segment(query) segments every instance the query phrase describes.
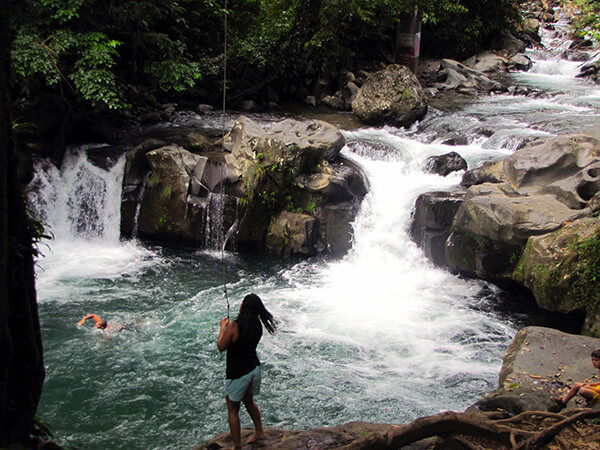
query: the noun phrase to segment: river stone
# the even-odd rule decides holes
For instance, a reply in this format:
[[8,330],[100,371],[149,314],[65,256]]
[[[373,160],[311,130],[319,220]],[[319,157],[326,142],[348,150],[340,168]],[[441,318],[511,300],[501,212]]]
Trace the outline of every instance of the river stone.
[[431,192],[422,194],[417,198],[412,216],[412,221],[410,233],[412,239],[424,252],[429,259],[436,265],[445,265],[445,251],[446,241],[450,234],[452,222],[465,194],[464,189],[450,192]]
[[[596,262],[587,261],[579,256],[578,247],[583,241],[594,237],[598,233],[600,224],[597,218],[588,217],[567,224],[553,233],[532,237],[528,241],[523,255],[513,276],[516,280],[521,282],[532,291],[539,306],[547,310],[568,313],[579,310],[585,309],[586,305],[582,293],[582,283],[590,287],[585,291],[596,292],[598,283],[593,279],[579,275],[585,272],[585,266]],[[592,321],[589,327],[593,327]]]
[[271,127],[264,129],[258,124],[245,116],[239,116],[229,134],[225,135],[224,146],[234,157],[236,168],[244,180],[250,180],[254,177],[251,172],[255,170],[256,162],[260,162],[264,167],[271,167],[275,165],[281,168],[292,170],[296,173],[310,171],[324,160],[331,161],[335,159],[345,144],[345,139],[337,128],[325,122],[317,120],[301,121],[288,119],[275,123]]
[[478,71],[486,73],[487,72],[493,72],[493,73],[505,71],[509,63],[506,58],[491,51],[486,51],[475,55],[464,61],[464,64]]
[[463,93],[472,94],[476,94],[481,91],[487,92],[492,91],[502,91],[506,90],[501,84],[491,79],[481,71],[473,69],[456,61],[448,59],[443,59],[440,65],[440,69],[436,75],[438,82],[432,85],[441,90],[456,90]]
[[575,172],[599,161],[600,151],[600,141],[597,137],[581,134],[573,134],[559,136],[523,148],[504,159],[503,168],[507,181],[516,189],[526,189],[530,191],[537,187],[544,186],[557,179],[569,177]]
[[369,124],[387,124],[405,127],[422,118],[427,112],[427,98],[416,76],[405,66],[393,64],[378,72],[371,75],[361,87],[352,102],[352,109],[355,115],[363,122]]
[[121,236],[127,238],[131,238],[135,232],[136,220],[136,213],[144,191],[144,184],[150,167],[146,158],[146,153],[157,148],[165,146],[166,142],[156,139],[147,139],[126,154],[126,161],[123,179],[121,199],[121,219],[120,228]]
[[265,243],[266,252],[272,254],[285,257],[298,255],[307,256],[315,255],[317,252],[317,241],[319,237],[318,222],[314,217],[306,214],[294,213],[286,211],[281,211],[274,219],[268,230]]
[[[585,336],[568,334],[557,330],[541,327],[528,327],[519,331],[505,352],[499,376],[499,388],[487,394],[468,410],[491,411],[502,409],[513,415],[526,411],[550,411],[555,409],[556,405],[552,400],[553,397],[562,397],[574,383],[586,380],[600,381],[598,371],[592,366],[590,355],[593,350],[600,348],[600,339]],[[574,399],[569,402],[568,409],[577,406],[581,399]]]
[[526,55],[522,53],[518,53],[512,57],[509,61],[509,68],[514,69],[520,71],[528,71],[532,67],[533,63],[531,59]]
[[491,161],[483,164],[479,167],[466,171],[461,181],[461,186],[465,187],[469,187],[473,185],[489,182],[490,183],[499,183],[503,181],[504,176],[502,170],[503,161]]
[[425,163],[426,171],[444,176],[456,171],[467,170],[467,162],[463,157],[456,152],[450,152],[446,154],[433,156],[429,157]]

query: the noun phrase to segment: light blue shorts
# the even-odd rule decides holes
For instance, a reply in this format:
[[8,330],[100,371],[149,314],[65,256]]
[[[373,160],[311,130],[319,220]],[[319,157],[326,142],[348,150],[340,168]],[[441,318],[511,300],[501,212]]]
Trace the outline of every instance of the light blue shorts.
[[240,402],[246,393],[247,393],[253,396],[258,395],[260,391],[261,377],[261,372],[260,365],[257,365],[251,372],[236,379],[226,379],[225,385],[226,387],[226,395],[231,401]]

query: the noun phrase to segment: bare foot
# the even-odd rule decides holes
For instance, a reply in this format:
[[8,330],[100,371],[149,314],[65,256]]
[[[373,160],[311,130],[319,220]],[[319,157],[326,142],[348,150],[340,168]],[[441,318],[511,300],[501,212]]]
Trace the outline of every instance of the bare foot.
[[250,444],[258,440],[261,440],[266,438],[266,433],[264,432],[260,433],[256,433],[256,432],[247,440],[247,444]]

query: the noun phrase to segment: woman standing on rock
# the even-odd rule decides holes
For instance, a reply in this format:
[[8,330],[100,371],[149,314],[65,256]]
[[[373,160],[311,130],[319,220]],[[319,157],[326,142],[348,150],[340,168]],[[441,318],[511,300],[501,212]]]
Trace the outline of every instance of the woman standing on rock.
[[253,398],[260,390],[261,375],[260,362],[256,353],[256,348],[262,336],[262,329],[261,322],[270,334],[274,334],[277,327],[276,322],[259,297],[254,294],[247,294],[242,302],[238,316],[235,321],[230,321],[228,317],[220,320],[220,330],[216,345],[220,351],[227,350],[226,367],[226,396],[228,411],[228,419],[232,438],[235,448],[241,448],[241,434],[239,414],[240,401],[243,402],[254,424],[255,432],[246,442],[249,443],[266,438],[263,428],[259,409]]

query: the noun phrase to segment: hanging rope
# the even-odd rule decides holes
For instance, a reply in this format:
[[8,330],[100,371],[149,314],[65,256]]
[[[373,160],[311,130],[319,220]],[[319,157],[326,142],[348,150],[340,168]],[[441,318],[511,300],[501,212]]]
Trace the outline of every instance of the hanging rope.
[[228,6],[228,0],[225,0],[224,15],[224,57],[223,80],[223,87],[222,110],[222,134],[223,140],[225,135],[225,121],[226,99],[226,88],[227,66],[227,28]]
[[[227,0],[225,0],[224,15],[224,57],[223,80],[222,118],[222,141],[224,147],[225,131],[226,96],[227,62],[227,27],[228,5]],[[226,242],[225,237],[221,247],[222,276],[223,288],[227,305],[227,317],[229,320],[230,314],[230,305],[226,282],[226,271],[224,253]],[[223,183],[221,183],[221,193],[223,196]]]

